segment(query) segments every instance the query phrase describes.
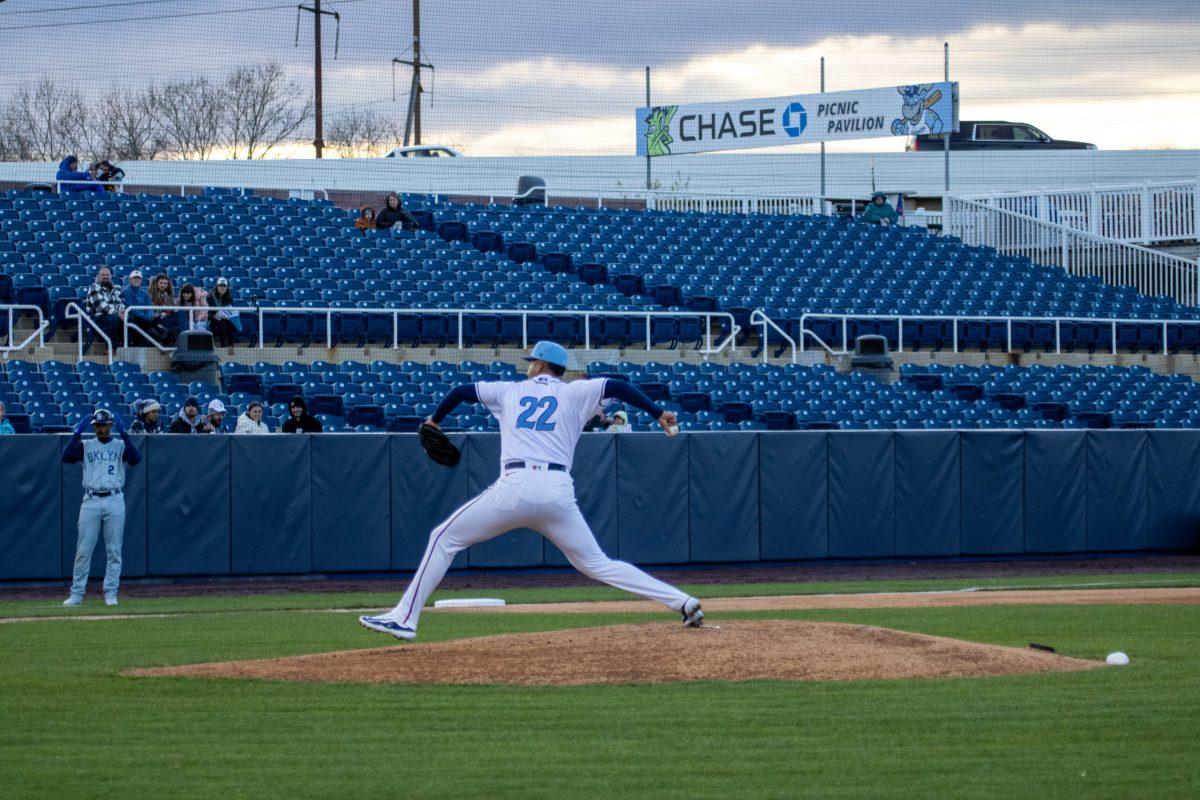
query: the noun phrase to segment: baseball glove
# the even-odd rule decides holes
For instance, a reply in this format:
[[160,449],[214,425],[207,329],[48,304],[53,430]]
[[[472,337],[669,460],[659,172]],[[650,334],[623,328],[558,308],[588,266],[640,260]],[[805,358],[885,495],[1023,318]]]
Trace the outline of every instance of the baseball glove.
[[420,444],[430,459],[443,466],[456,467],[461,458],[461,452],[440,429],[427,423],[422,423],[419,430]]

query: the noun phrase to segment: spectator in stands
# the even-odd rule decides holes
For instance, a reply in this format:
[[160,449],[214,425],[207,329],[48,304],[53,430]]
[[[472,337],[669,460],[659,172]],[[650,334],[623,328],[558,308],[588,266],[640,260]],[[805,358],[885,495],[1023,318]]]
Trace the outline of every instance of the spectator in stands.
[[69,155],[60,162],[56,175],[55,180],[70,182],[59,185],[59,193],[88,192],[103,192],[103,187],[97,184],[89,172],[80,171],[77,156]]
[[619,410],[612,415],[610,424],[608,425],[607,432],[612,433],[631,432],[632,428],[629,422],[627,413],[623,410]]
[[238,419],[234,433],[248,435],[264,435],[272,433],[267,425],[262,421],[263,413],[263,404],[257,401],[251,401],[246,410]]
[[183,323],[188,331],[209,331],[207,293],[201,288],[196,287],[186,282],[181,288],[179,297],[176,305],[198,309],[193,311],[184,311],[180,313],[184,316]]
[[283,424],[281,429],[283,433],[319,433],[323,431],[321,422],[308,413],[305,401],[302,396],[298,395],[291,399],[288,406],[290,416]]
[[227,308],[237,305],[227,278],[219,277],[216,282],[213,293],[208,297],[210,307],[218,309],[210,314],[209,324],[212,332],[220,345],[224,347],[234,347],[237,335],[241,330],[240,313]]
[[[161,343],[167,343],[171,338],[171,332],[163,325],[159,314],[149,309],[130,311],[131,322],[143,330],[153,339]],[[122,296],[127,308],[137,306],[150,306],[154,304],[149,292],[142,287],[143,279],[142,273],[138,270],[133,270],[128,277],[128,284],[122,292]]]
[[0,435],[14,435],[15,431],[10,421],[5,417],[6,413],[6,409],[4,403],[0,400]]
[[211,428],[210,433],[221,433],[228,434],[230,430],[224,425],[224,420],[227,410],[223,402],[218,399],[214,399],[209,402],[207,409],[207,416],[208,424]]
[[886,226],[896,224],[899,218],[897,212],[893,206],[886,201],[886,195],[882,192],[874,192],[871,201],[860,216],[861,221],[873,224],[878,224]]
[[102,160],[92,164],[89,170],[95,180],[101,183],[104,190],[110,192],[116,192],[118,187],[114,185],[124,180],[125,175],[124,170],[107,160]]
[[135,418],[130,427],[129,433],[146,435],[163,433],[164,429],[160,421],[161,406],[157,400],[151,399],[143,399],[134,402],[132,408]]
[[354,224],[358,230],[365,231],[376,228],[375,211],[370,207],[363,207],[358,218]]
[[[156,306],[168,307],[176,305],[176,298],[171,280],[165,273],[159,273],[153,280],[149,292],[152,304]],[[174,343],[180,328],[180,324],[176,312],[166,310],[156,312],[157,321],[170,332],[170,343]]]
[[111,340],[114,346],[121,346],[123,342],[122,327],[125,314],[125,302],[120,290],[113,284],[111,270],[107,267],[102,267],[97,271],[96,281],[90,288],[85,299],[85,312]]
[[407,211],[403,209],[399,195],[393,191],[387,195],[384,208],[379,212],[376,221],[376,227],[380,229],[405,230],[415,230],[418,226],[414,217]]
[[179,434],[201,434],[212,433],[213,429],[206,418],[200,415],[200,405],[197,397],[188,397],[185,401],[183,408],[173,419],[168,429],[168,433]]

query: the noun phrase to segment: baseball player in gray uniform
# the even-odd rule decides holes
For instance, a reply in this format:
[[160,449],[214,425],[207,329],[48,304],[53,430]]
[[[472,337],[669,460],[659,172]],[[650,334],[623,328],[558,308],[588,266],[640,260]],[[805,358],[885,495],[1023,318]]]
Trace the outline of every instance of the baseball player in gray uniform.
[[[107,559],[103,588],[106,605],[117,606],[122,557],[125,510],[123,493],[126,464],[135,465],[141,461],[141,456],[121,424],[109,410],[97,409],[90,419],[82,419],[62,453],[62,463],[84,463],[82,480],[84,495],[78,520],[78,538],[70,596],[64,601],[63,606],[79,606],[85,593],[92,557],[99,535],[103,530]],[[96,438],[85,440],[81,437],[90,421]],[[111,437],[114,424],[120,438]]]
[[427,422],[435,426],[462,402],[481,403],[499,420],[501,436],[501,475],[497,481],[435,528],[413,580],[397,606],[385,615],[359,617],[363,627],[402,639],[414,639],[421,610],[458,551],[516,528],[529,527],[550,539],[579,571],[594,579],[656,601],[682,615],[684,626],[699,627],[704,617],[698,600],[626,563],[608,558],[602,551],[577,505],[570,470],[576,445],[584,427],[606,401],[618,400],[650,413],[669,436],[678,431],[675,415],[652,402],[645,394],[628,382],[608,379],[561,381],[568,366],[569,353],[557,343],[542,341],[524,359],[530,362],[526,380],[482,382],[458,386],[447,395]]

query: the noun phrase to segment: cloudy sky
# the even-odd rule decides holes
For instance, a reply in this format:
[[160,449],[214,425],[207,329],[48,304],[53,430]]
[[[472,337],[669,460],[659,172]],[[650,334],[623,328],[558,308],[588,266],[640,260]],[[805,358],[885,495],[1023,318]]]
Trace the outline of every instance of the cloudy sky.
[[[560,0],[423,0],[422,53],[437,69],[426,84],[425,141],[458,145],[470,155],[625,154],[634,152],[633,108],[644,104],[644,66],[652,67],[652,98],[657,103],[701,102],[817,91],[820,56],[827,58],[827,89],[838,90],[941,80],[943,67],[942,42],[950,42],[952,79],[961,83],[962,117],[1026,120],[1056,137],[1096,142],[1103,149],[1163,148],[1200,149],[1200,25],[1197,0],[1057,0],[1008,0],[1004,3],[853,0],[849,3],[670,0],[651,2]],[[312,81],[312,18],[306,13],[299,21],[300,47],[296,48],[297,4],[268,0],[7,0],[0,3],[0,97],[45,75],[90,92],[200,74],[220,75],[235,64],[274,59],[307,85]],[[338,58],[334,61],[332,19],[325,22],[327,115],[351,105],[403,117],[407,75],[398,73],[394,103],[391,58],[409,56],[412,0],[323,0],[342,16]],[[903,138],[830,144],[830,151],[903,149]]]

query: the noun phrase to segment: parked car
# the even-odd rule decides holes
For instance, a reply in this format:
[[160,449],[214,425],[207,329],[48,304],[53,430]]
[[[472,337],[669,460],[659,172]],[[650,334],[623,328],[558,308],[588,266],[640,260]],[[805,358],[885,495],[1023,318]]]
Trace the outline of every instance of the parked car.
[[388,153],[386,158],[401,157],[405,158],[440,157],[462,157],[461,153],[449,147],[420,145],[397,148]]
[[[960,121],[960,131],[951,134],[950,150],[1097,150],[1096,144],[1064,140],[1055,140],[1034,126],[1025,123],[1002,121]],[[917,152],[943,149],[943,134],[924,134],[908,138],[906,151]]]

